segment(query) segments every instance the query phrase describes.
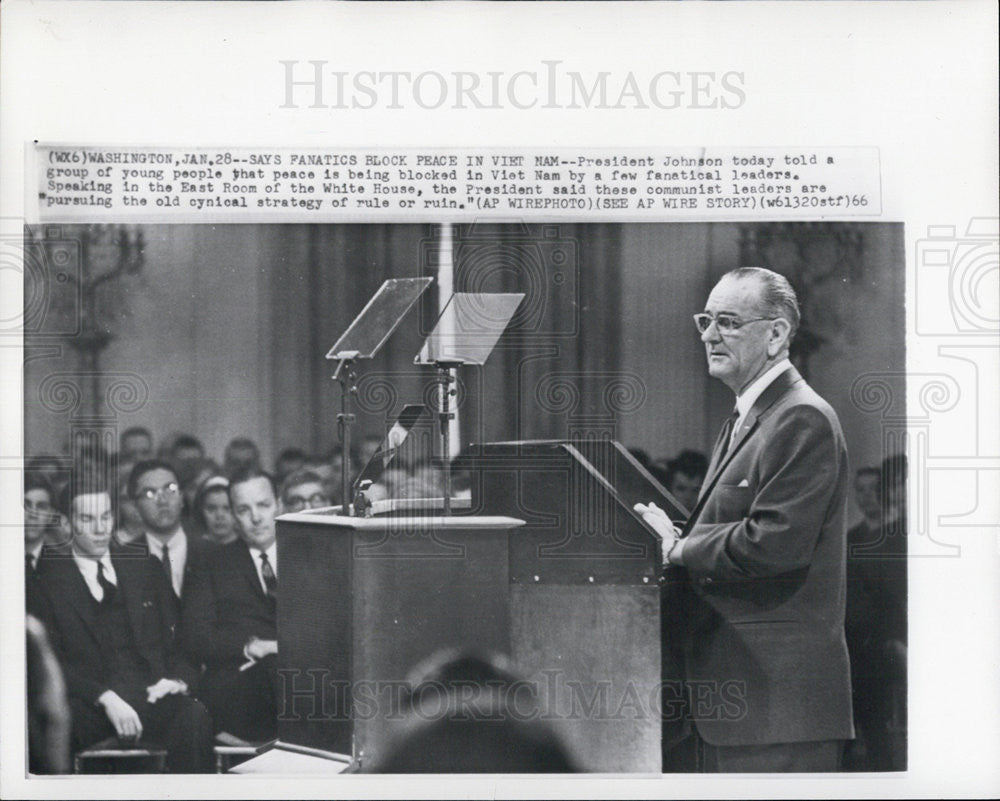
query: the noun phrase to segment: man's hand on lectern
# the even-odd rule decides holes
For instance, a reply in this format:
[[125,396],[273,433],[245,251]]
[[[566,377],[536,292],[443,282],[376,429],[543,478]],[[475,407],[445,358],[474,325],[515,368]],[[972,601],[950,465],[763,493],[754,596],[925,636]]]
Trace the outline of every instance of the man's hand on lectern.
[[657,506],[654,501],[648,504],[636,503],[633,509],[641,515],[643,519],[661,538],[664,565],[671,564],[669,556],[678,540],[680,533],[664,510]]

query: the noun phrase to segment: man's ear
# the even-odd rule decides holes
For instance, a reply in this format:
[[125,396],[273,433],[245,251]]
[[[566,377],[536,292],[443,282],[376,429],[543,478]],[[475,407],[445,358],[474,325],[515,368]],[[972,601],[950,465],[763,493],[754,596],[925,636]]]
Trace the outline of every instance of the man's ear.
[[791,326],[788,320],[780,317],[772,321],[772,325],[768,342],[768,356],[773,357],[788,349],[791,330]]

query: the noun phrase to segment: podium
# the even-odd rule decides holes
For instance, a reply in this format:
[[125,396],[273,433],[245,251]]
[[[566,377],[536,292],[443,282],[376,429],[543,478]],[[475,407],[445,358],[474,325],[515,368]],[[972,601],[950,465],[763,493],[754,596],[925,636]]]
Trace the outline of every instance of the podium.
[[473,498],[448,518],[434,510],[439,501],[375,501],[372,518],[350,518],[325,510],[284,515],[277,520],[281,591],[278,607],[279,667],[283,690],[279,711],[279,744],[304,751],[352,755],[362,765],[379,754],[399,716],[399,694],[409,669],[443,647],[507,654],[517,672],[537,690],[541,718],[554,728],[583,770],[661,772],[662,680],[672,675],[662,656],[659,540],[630,508],[637,501],[655,501],[680,520],[686,512],[617,442],[542,442],[493,443],[476,447],[463,466],[472,472]]
[[277,747],[309,754],[352,756],[357,767],[378,756],[399,716],[404,679],[415,664],[446,647],[511,653],[508,566],[509,541],[523,521],[503,516],[440,516],[433,508],[441,499],[424,502],[375,501],[371,518],[346,517],[334,509],[283,515],[277,519],[278,560],[281,572],[281,593],[278,604],[280,698]]
[[662,723],[661,682],[680,680],[680,672],[663,640],[661,625],[661,562],[659,540],[633,510],[634,503],[654,501],[676,520],[683,520],[688,512],[617,441],[596,439],[577,441],[523,441],[473,446],[467,464],[472,476],[472,513],[487,515],[513,515],[526,521],[511,539],[509,559],[512,659],[521,671],[549,692],[544,706],[570,712],[551,722],[590,770],[661,772],[661,735],[672,736],[681,729],[681,721]]

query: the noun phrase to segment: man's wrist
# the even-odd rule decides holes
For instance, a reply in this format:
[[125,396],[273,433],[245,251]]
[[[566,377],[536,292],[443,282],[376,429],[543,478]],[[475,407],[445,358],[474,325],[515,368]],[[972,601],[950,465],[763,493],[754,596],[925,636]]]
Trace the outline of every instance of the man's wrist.
[[674,539],[672,543],[668,548],[664,556],[665,566],[677,566],[682,564],[682,554],[684,546],[684,540],[678,537]]

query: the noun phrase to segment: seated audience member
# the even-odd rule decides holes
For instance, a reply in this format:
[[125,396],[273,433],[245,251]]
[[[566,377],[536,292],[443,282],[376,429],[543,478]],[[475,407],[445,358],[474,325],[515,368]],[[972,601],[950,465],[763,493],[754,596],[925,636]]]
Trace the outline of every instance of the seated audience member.
[[381,448],[383,440],[383,436],[370,434],[363,437],[358,453],[358,463],[361,468],[365,467],[374,455]]
[[298,512],[309,509],[331,506],[331,500],[325,488],[319,475],[306,469],[302,469],[293,473],[285,479],[281,486],[279,494],[280,504],[279,513],[292,512]]
[[252,439],[244,437],[237,437],[230,441],[225,450],[223,467],[222,472],[229,477],[252,469],[257,470],[261,469],[259,449]]
[[24,524],[26,608],[30,613],[35,607],[39,563],[49,532],[56,520],[56,515],[51,486],[43,474],[37,473],[26,473],[24,489]]
[[305,452],[298,448],[292,447],[283,449],[279,454],[276,462],[275,471],[275,476],[276,482],[280,485],[286,477],[295,472],[303,467],[307,456]]
[[193,517],[202,534],[203,539],[212,544],[221,545],[229,544],[238,538],[235,521],[232,515],[228,494],[229,480],[222,475],[215,475],[204,481],[199,488],[193,502]]
[[331,499],[333,503],[340,503],[342,477],[339,469],[335,472],[332,464],[326,458],[311,455],[307,457],[301,469],[306,470],[319,476],[327,494]]
[[136,465],[130,474],[128,484],[128,494],[135,502],[144,527],[144,539],[137,541],[145,547],[147,553],[157,559],[176,599],[182,600],[186,582],[202,559],[202,546],[198,539],[187,535],[181,523],[182,499],[178,477],[169,464],[156,460],[147,460]]
[[66,472],[63,466],[63,461],[57,457],[49,455],[39,455],[28,460],[25,465],[25,472],[41,474],[45,477],[53,491],[57,493],[65,482]]
[[31,774],[49,774],[68,773],[70,769],[71,746],[70,742],[71,730],[70,710],[63,675],[42,623],[32,615],[26,617],[26,665],[28,769]]
[[73,750],[79,750],[114,735],[124,742],[145,738],[168,749],[167,768],[173,772],[209,772],[212,767],[211,723],[204,707],[187,694],[197,678],[197,671],[184,659],[174,639],[176,613],[168,587],[154,562],[109,551],[114,523],[113,496],[102,477],[75,473],[59,499],[58,507],[71,538],[67,552],[44,554],[39,567],[39,612],[64,675],[71,712]]
[[119,457],[122,461],[135,463],[153,458],[154,451],[152,434],[149,429],[141,426],[136,426],[125,429],[120,436]]
[[706,475],[708,464],[707,458],[701,453],[691,450],[684,450],[673,459],[667,462],[666,479],[666,487],[685,507],[689,512],[693,509],[697,502],[701,487]]
[[188,483],[182,485],[183,506],[182,519],[194,525],[194,505],[195,497],[202,484],[210,478],[222,474],[222,470],[216,462],[207,458],[201,460],[193,467]]
[[515,676],[502,659],[445,651],[422,663],[411,675],[404,713],[382,753],[363,768],[366,773],[524,773],[573,772],[577,769],[565,748],[548,725],[538,719],[537,696],[533,687]]
[[270,740],[277,734],[277,689],[276,662],[277,646],[276,613],[278,570],[275,538],[276,494],[272,478],[264,472],[252,470],[232,478],[229,487],[230,501],[240,538],[227,545],[207,550],[203,567],[193,577],[183,605],[182,639],[193,660],[206,665],[199,696],[212,712],[216,730],[251,741]]
[[205,457],[204,447],[200,440],[193,436],[186,434],[180,434],[174,438],[167,461],[170,465],[181,486],[191,481]]
[[851,544],[862,544],[878,538],[882,522],[881,485],[881,470],[876,467],[866,467],[856,471],[854,486],[856,502],[863,516],[862,520],[848,531],[849,550]]
[[867,519],[851,530],[854,537],[848,544],[847,569],[848,576],[845,633],[851,658],[853,705],[857,739],[848,745],[845,760],[846,769],[865,771],[897,771],[906,769],[906,748],[905,744],[907,631],[906,463],[904,455],[885,459],[878,472],[879,500],[864,499],[861,493],[868,494],[868,471],[864,471],[866,479],[859,492],[859,506],[874,508],[877,502],[882,517],[875,526]]
[[145,526],[136,503],[129,495],[128,484],[130,474],[135,465],[120,463],[117,484],[117,524],[114,535],[114,539],[119,545],[126,546],[141,540],[145,533]]

